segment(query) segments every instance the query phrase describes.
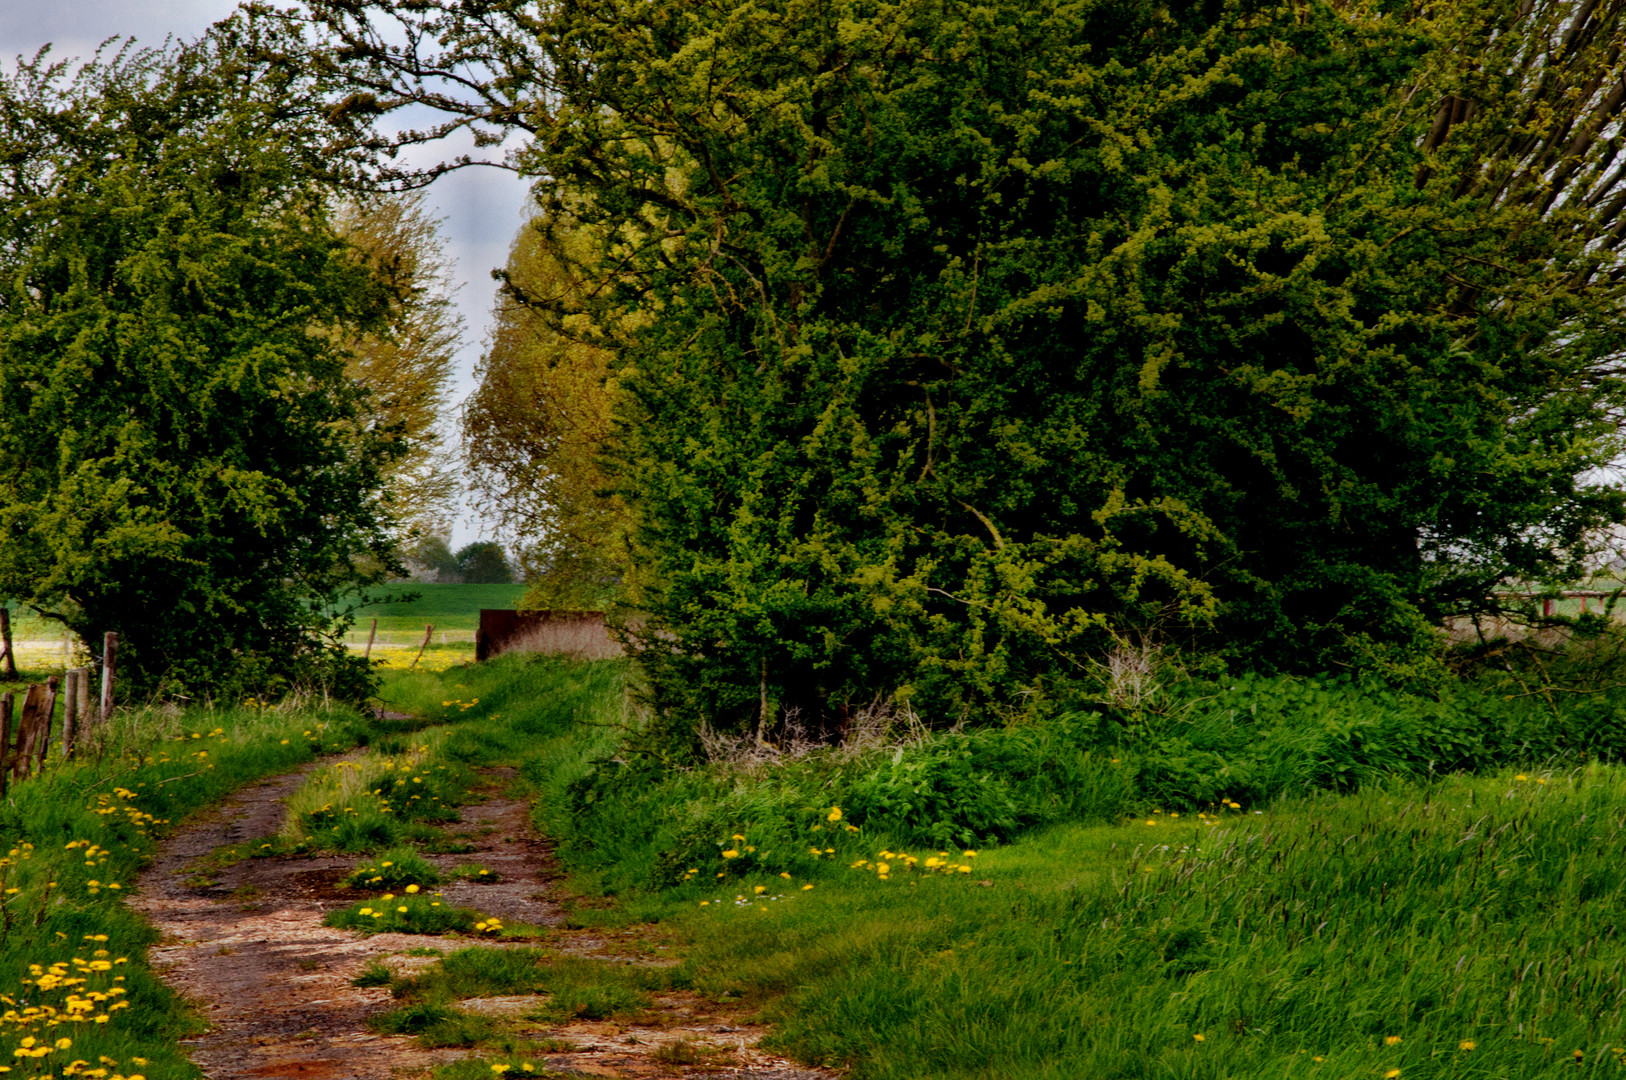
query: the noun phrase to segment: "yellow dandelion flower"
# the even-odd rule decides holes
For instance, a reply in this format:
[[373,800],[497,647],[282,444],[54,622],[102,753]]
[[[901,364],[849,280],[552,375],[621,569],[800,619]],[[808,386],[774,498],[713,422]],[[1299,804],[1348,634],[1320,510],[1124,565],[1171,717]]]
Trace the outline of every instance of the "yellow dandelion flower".
[[759,885],[755,886],[753,890],[755,895],[760,895],[766,892],[766,887]]
[[1199,1042],[1205,1042],[1205,1035],[1200,1033],[1195,1033],[1193,1036],[1194,1041]]
[[1466,1051],[1473,1051],[1476,1047],[1476,1043],[1471,1040],[1464,1040],[1459,1043],[1459,1050]]
[[732,859],[738,857],[739,853],[736,849],[727,849],[722,852],[722,857],[726,859]]
[[832,806],[825,818],[830,822],[836,822],[841,820],[843,815],[839,807]]
[[1383,1042],[1385,1046],[1394,1046],[1400,1044],[1402,1041],[1402,1037],[1396,1035],[1384,1036]]
[[810,883],[802,885],[802,891],[806,891],[814,889],[814,885]]

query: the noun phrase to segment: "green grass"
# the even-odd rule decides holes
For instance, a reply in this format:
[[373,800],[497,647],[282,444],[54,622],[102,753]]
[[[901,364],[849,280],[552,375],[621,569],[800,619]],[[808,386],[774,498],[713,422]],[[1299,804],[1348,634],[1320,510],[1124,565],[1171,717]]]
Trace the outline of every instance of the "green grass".
[[349,852],[375,851],[398,846],[408,839],[423,838],[429,831],[414,823],[453,821],[475,780],[460,764],[444,762],[436,753],[449,734],[444,730],[432,730],[411,738],[389,737],[379,740],[370,752],[351,760],[334,762],[315,773],[289,800],[280,839],[284,847]]
[[[662,990],[687,988],[773,1019],[772,1047],[801,1060],[845,1067],[855,1079],[1073,1077],[1210,1079],[1259,1077],[1560,1078],[1614,1075],[1626,1066],[1626,948],[1617,929],[1626,894],[1626,768],[1581,756],[1619,752],[1614,705],[1604,696],[1543,719],[1496,698],[1419,703],[1353,688],[1236,684],[1171,725],[1115,734],[1068,724],[950,737],[748,771],[662,766],[627,703],[628,665],[511,656],[485,666],[388,675],[386,703],[419,719],[384,722],[341,711],[217,710],[121,716],[103,753],[16,786],[0,817],[0,993],[61,1008],[67,988],[24,984],[59,963],[72,976],[77,956],[110,1021],[72,1025],[72,1058],[146,1059],[149,1080],[196,1075],[176,1048],[192,1021],[142,961],[153,932],[117,902],[158,833],[245,782],[366,741],[370,750],[352,767],[322,769],[293,801],[299,841],[379,852],[407,838],[421,844],[478,767],[510,766],[581,893],[574,925],[662,926],[686,954],[676,969],[611,963],[531,949],[464,949],[389,987],[401,1005],[379,1023],[437,1045],[475,1045],[523,1060],[542,1051],[452,1007],[458,999],[496,993],[548,994],[538,1019],[632,1019]],[[333,914],[338,926],[477,933],[480,920],[421,891],[361,901]],[[392,825],[377,839],[343,832],[369,798]],[[45,1025],[0,1019],[0,1057]],[[129,961],[106,973],[89,970],[98,947]],[[971,830],[977,854],[942,845]],[[1510,764],[1535,746],[1548,765]],[[489,1066],[469,1061],[448,1067],[450,1077]]]
[[478,946],[456,951],[417,975],[393,982],[391,991],[399,998],[436,1007],[467,998],[503,995],[547,995],[549,1000],[536,1011],[536,1018],[564,1023],[579,1020],[629,1019],[648,1008],[651,993],[688,986],[689,973],[681,968],[655,968],[601,961],[593,958],[555,954],[540,948],[491,949]]
[[760,997],[782,1023],[774,1044],[802,1059],[852,1065],[859,1077],[1109,1077],[1380,1076],[1397,1067],[1403,1077],[1573,1076],[1618,1069],[1612,1047],[1625,1044],[1626,949],[1615,930],[1626,872],[1617,856],[1626,816],[1626,772],[1594,765],[1538,784],[1503,776],[1380,786],[1361,794],[1300,799],[1212,826],[1158,815],[1156,825],[1060,826],[976,857],[975,875],[881,880],[862,868],[779,903],[732,904],[733,889],[685,912],[670,912],[694,943],[691,959],[700,989]]
[[524,584],[492,585],[476,585],[425,583],[394,583],[373,592],[396,597],[419,593],[416,600],[373,603],[357,609],[355,628],[365,635],[373,617],[379,618],[379,631],[400,634],[416,631],[420,636],[425,624],[432,624],[439,630],[475,630],[478,626],[478,613],[481,608],[510,609],[517,607],[526,589]]
[[[1626,893],[1626,770],[1566,749],[1566,739],[1611,755],[1620,749],[1601,703],[1548,719],[1485,695],[1428,703],[1347,687],[1237,684],[1173,726],[1090,745],[1079,731],[991,733],[845,759],[833,755],[755,772],[605,764],[639,759],[616,667],[508,659],[478,668],[390,684],[403,701],[479,700],[493,723],[461,728],[447,743],[491,735],[480,754],[517,763],[579,891],[614,896],[615,904],[578,907],[577,925],[661,923],[688,943],[678,978],[716,1001],[739,999],[777,1022],[770,1045],[800,1060],[848,1068],[856,1080],[995,1077],[1218,1078],[1275,1077],[1530,1078],[1614,1075],[1626,1066],[1626,951],[1617,928]],[[933,822],[968,820],[1007,806],[1006,839],[968,854]],[[552,1019],[601,1010],[597,996],[559,997]],[[1521,747],[1549,755],[1547,768],[1512,765]],[[909,798],[909,812],[877,813],[878,795]],[[432,982],[410,991],[436,1001]],[[1480,774],[1448,771],[1459,760]]]
[[488,922],[479,912],[445,903],[439,893],[384,894],[330,911],[324,916],[324,925],[370,933],[399,933],[433,935],[449,933],[486,933],[489,925],[491,935],[496,936],[503,928],[494,920]]

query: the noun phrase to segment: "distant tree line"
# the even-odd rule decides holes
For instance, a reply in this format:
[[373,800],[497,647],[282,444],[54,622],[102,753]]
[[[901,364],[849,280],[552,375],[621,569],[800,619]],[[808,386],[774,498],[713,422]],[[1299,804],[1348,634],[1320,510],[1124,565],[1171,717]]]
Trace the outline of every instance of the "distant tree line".
[[431,535],[420,542],[406,552],[406,569],[432,575],[434,581],[442,583],[477,584],[506,584],[514,581],[514,575],[506,554],[500,545],[491,541],[473,542],[453,552],[444,537]]

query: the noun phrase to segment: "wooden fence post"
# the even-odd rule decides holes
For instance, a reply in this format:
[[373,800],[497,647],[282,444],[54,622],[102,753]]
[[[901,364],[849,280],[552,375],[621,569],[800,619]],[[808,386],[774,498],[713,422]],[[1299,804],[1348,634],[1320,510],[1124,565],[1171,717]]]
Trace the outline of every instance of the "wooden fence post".
[[95,717],[91,704],[91,686],[93,678],[93,669],[89,667],[80,668],[80,677],[78,685],[78,697],[75,703],[77,726],[83,731],[88,732],[95,724]]
[[113,708],[118,636],[117,632],[105,632],[102,659],[102,677],[100,711],[99,721],[104,724],[110,720]]
[[14,680],[18,678],[18,674],[15,664],[11,626],[9,610],[4,604],[0,602],[0,649],[4,649],[4,668],[0,672],[0,676],[8,680]]
[[409,665],[409,669],[414,668],[421,658],[429,643],[434,629],[433,624],[428,624],[425,629],[425,633],[423,641],[417,654],[411,664]]
[[82,676],[81,669],[68,669],[64,674],[63,701],[62,756],[65,760],[72,755],[77,737],[78,729],[76,712],[79,693],[79,683]]
[[24,700],[17,731],[15,752],[9,756],[11,777],[18,780],[26,778],[41,768],[49,742],[51,720],[56,698],[57,680],[53,675],[43,684],[30,685]]
[[376,637],[378,621],[376,617],[371,620],[371,627],[366,646],[364,650],[364,658],[370,658],[370,653]]
[[9,789],[9,780],[13,765],[12,727],[15,704],[15,691],[0,692],[0,799],[5,796]]
[[49,748],[59,683],[57,676],[49,676],[46,683],[46,693],[42,706],[42,711],[39,721],[35,772],[42,772]]

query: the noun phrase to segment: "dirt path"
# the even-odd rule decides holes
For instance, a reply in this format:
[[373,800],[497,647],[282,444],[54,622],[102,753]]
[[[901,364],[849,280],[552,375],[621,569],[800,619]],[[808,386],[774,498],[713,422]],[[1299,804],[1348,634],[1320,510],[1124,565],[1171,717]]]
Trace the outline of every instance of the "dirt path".
[[[207,858],[221,847],[272,837],[282,824],[285,802],[317,765],[247,787],[208,813],[192,819],[164,844],[129,902],[163,932],[151,960],[166,982],[196,1005],[210,1029],[186,1044],[191,1058],[211,1080],[257,1077],[364,1080],[427,1076],[433,1067],[478,1051],[422,1048],[413,1037],[374,1035],[365,1018],[393,1007],[388,987],[355,988],[350,981],[373,960],[405,973],[435,963],[435,957],[405,955],[428,946],[449,952],[477,942],[464,938],[393,934],[364,935],[323,926],[323,914],[364,896],[342,885],[356,857],[254,858],[212,870]],[[591,1023],[551,1026],[525,1019],[546,997],[488,998],[457,1003],[461,1010],[493,1017],[504,1034],[523,1041],[552,1040],[545,1067],[554,1074],[623,1077],[735,1076],[747,1080],[821,1080],[830,1074],[801,1068],[755,1049],[764,1029],[738,1022],[692,993],[663,994],[637,1024]],[[462,820],[447,829],[475,849],[457,856],[426,856],[443,871],[472,860],[495,871],[497,883],[450,882],[441,889],[447,901],[518,922],[550,927],[545,948],[620,962],[651,963],[635,933],[568,931],[553,891],[549,848],[532,835],[524,802],[497,795],[462,810]],[[504,772],[492,769],[488,779],[501,783]]]

